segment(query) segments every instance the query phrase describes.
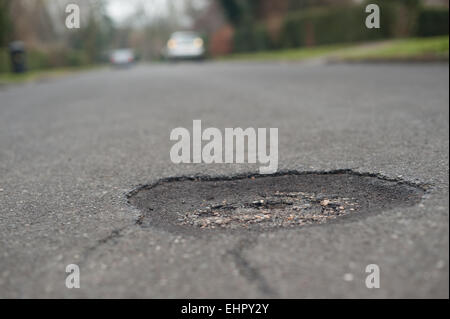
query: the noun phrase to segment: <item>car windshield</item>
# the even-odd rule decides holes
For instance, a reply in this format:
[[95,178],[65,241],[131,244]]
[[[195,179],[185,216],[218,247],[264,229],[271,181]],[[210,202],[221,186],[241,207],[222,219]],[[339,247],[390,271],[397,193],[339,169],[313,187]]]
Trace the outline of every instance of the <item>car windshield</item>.
[[199,35],[195,33],[189,32],[177,32],[170,37],[178,42],[191,42],[195,39],[199,37]]
[[128,58],[132,56],[132,54],[131,50],[124,49],[122,50],[117,50],[113,52],[113,57],[117,59],[124,59]]

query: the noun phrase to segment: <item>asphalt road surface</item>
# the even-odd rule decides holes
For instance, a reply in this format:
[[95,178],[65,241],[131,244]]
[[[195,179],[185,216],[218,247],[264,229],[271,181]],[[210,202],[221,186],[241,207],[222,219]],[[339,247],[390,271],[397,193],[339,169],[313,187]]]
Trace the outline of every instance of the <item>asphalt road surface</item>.
[[[448,64],[333,65],[288,63],[207,63],[156,64],[121,70],[105,69],[30,84],[0,87],[0,297],[71,297],[194,298],[284,297],[289,298],[318,297],[348,298],[449,297],[449,69]],[[279,128],[279,170],[322,171],[345,169],[430,185],[430,189],[419,205],[390,210],[350,221],[257,234],[248,245],[240,237],[217,232],[205,237],[185,236],[160,229],[138,225],[139,211],[127,203],[126,194],[139,185],[152,183],[164,177],[200,174],[214,176],[257,172],[260,164],[173,164],[168,156],[172,144],[168,137],[172,129],[181,126],[192,130],[193,119],[201,119],[204,127]],[[81,286],[78,290],[65,288],[67,264],[80,265]],[[377,264],[380,269],[380,289],[368,289],[365,284],[367,264]]]

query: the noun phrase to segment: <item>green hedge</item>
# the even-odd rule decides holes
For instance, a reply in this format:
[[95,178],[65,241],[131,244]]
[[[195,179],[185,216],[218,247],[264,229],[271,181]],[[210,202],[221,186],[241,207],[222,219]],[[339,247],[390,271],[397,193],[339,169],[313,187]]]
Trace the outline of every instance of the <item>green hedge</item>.
[[[27,70],[39,70],[63,67],[75,67],[84,66],[89,64],[89,59],[84,51],[61,48],[55,48],[51,50],[44,51],[33,49],[27,50],[26,55]],[[9,53],[7,48],[0,48],[0,73],[10,72],[11,69]]]
[[0,73],[4,73],[9,71],[10,70],[9,61],[9,57],[5,48],[0,48]]
[[[380,22],[381,28],[377,29],[369,29],[365,27],[365,20],[367,16],[364,6],[356,6],[313,9],[298,13],[288,15],[284,22],[281,32],[281,46],[286,47],[311,46],[316,45],[368,41],[394,37],[398,21],[398,16],[397,11],[400,7],[395,4],[380,4]],[[404,16],[403,19],[408,18]]]
[[388,1],[373,1],[380,6],[380,19],[381,29],[369,29],[365,27],[365,20],[368,15],[365,11],[365,5],[314,8],[288,14],[285,18],[277,37],[269,37],[265,24],[253,24],[237,27],[234,36],[234,52],[246,52],[285,48],[291,48],[329,44],[359,42],[391,38],[414,36],[428,36],[448,34],[448,9],[436,9],[422,8],[416,4],[416,0],[411,4],[405,5],[405,1],[394,2]]
[[423,8],[420,12],[418,16],[417,23],[417,29],[416,34],[419,36],[431,36],[444,35],[449,33],[449,10],[445,8]]
[[267,50],[271,48],[270,41],[267,31],[264,25],[249,25],[236,29],[234,36],[234,52],[245,52],[260,51]]

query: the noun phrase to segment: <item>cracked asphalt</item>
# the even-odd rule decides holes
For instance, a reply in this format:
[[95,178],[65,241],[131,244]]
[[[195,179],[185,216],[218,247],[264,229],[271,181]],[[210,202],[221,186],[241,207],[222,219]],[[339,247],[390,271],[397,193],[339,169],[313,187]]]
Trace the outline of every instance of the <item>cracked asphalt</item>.
[[[104,298],[108,297],[151,298],[257,298],[261,297],[308,298],[449,298],[449,68],[448,64],[378,64],[368,65],[224,62],[141,65],[125,70],[103,69],[17,86],[0,87],[0,298]],[[173,164],[169,159],[171,129],[181,126],[192,130],[193,119],[201,119],[203,127],[279,127],[279,170],[326,171],[345,169],[431,186],[419,205],[398,208],[351,221],[243,236],[231,236],[224,233],[195,237],[139,225],[140,211],[129,204],[125,195],[140,185],[153,183],[162,178],[195,175],[226,176],[258,172],[259,164]],[[79,264],[81,273],[81,289],[67,289],[65,285],[67,264]],[[380,289],[367,289],[365,267],[374,263],[380,266]]]

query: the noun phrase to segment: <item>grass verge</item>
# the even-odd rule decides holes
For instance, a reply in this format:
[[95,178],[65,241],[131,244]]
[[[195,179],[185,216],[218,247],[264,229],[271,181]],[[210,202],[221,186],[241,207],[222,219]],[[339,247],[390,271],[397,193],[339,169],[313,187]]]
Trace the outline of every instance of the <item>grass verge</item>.
[[392,40],[378,43],[378,44],[356,47],[352,50],[340,53],[336,56],[338,60],[353,61],[437,61],[448,61],[449,57],[449,36],[441,36],[439,37],[402,39],[398,40]]
[[339,45],[330,45],[307,48],[290,49],[282,50],[233,54],[219,59],[222,60],[243,60],[262,61],[266,60],[283,61],[298,61],[310,59],[324,58],[333,61],[353,62],[364,61],[448,61],[449,55],[449,35],[436,37],[399,39],[376,42],[355,44]]
[[18,84],[49,79],[71,74],[96,68],[101,67],[97,65],[93,66],[76,67],[58,68],[46,70],[34,70],[23,73],[18,74],[7,72],[9,73],[0,73],[0,85],[14,84]]
[[307,59],[324,57],[336,52],[343,50],[349,47],[348,45],[328,45],[324,46],[320,46],[307,48],[289,49],[266,51],[247,53],[238,53],[223,57],[218,59],[225,60],[259,60],[263,61],[268,60],[302,60]]

